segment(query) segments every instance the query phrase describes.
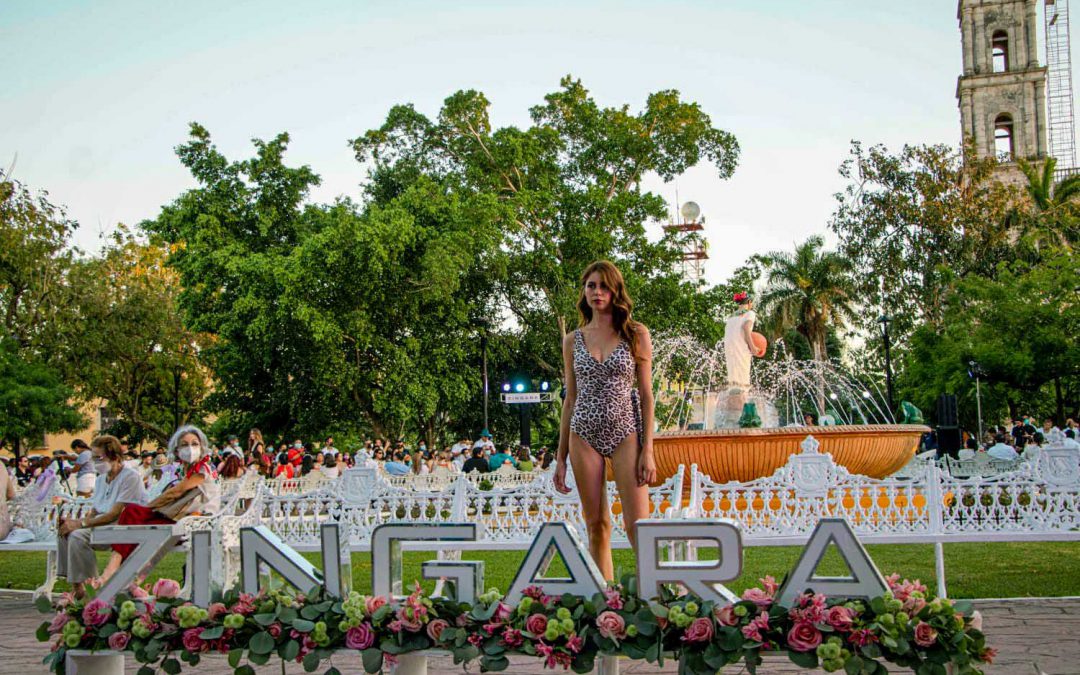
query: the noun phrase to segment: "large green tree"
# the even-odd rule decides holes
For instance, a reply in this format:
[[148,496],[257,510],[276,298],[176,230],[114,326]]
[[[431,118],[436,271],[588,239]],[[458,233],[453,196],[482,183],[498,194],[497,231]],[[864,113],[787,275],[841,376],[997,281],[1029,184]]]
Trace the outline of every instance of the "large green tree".
[[495,223],[501,233],[502,263],[492,268],[489,277],[517,324],[530,333],[528,345],[538,369],[551,376],[560,372],[559,337],[575,325],[580,273],[591,261],[606,258],[619,263],[639,310],[636,317],[655,327],[689,332],[696,317],[714,315],[714,297],[698,295],[674,270],[680,255],[671,236],[654,243],[646,237],[645,222],[664,219],[668,209],[661,196],[641,190],[642,177],[652,172],[667,180],[706,159],[712,163],[721,179],[731,176],[737,163],[738,146],[732,134],[717,128],[697,104],[683,101],[675,90],[650,94],[642,111],[632,111],[628,105],[602,107],[578,80],[566,76],[558,89],[530,110],[531,126],[493,128],[487,98],[478,91],[459,91],[448,98],[435,120],[404,104],[391,109],[384,124],[361,135],[352,143],[358,159],[371,164],[375,175],[391,169],[399,175],[422,174],[452,183],[459,190],[488,195],[496,200]]
[[497,265],[496,200],[489,195],[457,191],[452,185],[421,174],[387,171],[375,176],[368,190],[375,195],[364,209],[345,199],[326,207],[302,203],[318,177],[306,167],[292,168],[284,165],[287,135],[256,144],[256,157],[232,163],[215,148],[206,129],[193,124],[191,141],[179,148],[179,156],[201,185],[178,199],[144,227],[174,243],[170,263],[179,270],[184,288],[178,299],[192,328],[216,336],[203,353],[216,375],[215,403],[235,425],[260,425],[267,431],[311,434],[362,428],[393,437],[408,431],[435,439],[478,384],[479,318],[491,312],[489,271]]
[[842,164],[840,174],[849,184],[837,197],[838,206],[829,224],[840,240],[840,251],[853,262],[859,300],[877,310],[864,312],[863,328],[871,335],[875,334],[873,322],[882,311],[890,315],[892,334],[902,345],[911,331],[924,322],[937,329],[943,325],[945,299],[956,280],[970,274],[993,275],[998,263],[1012,257],[1010,230],[1016,223],[1009,217],[1022,196],[1016,189],[993,180],[996,161],[964,154],[946,146],[906,146],[895,155],[882,146],[865,147],[854,141],[849,159]]
[[59,329],[58,359],[67,379],[86,402],[104,398],[135,440],[148,437],[163,444],[179,424],[200,420],[203,404],[213,386],[210,374],[200,361],[199,353],[206,338],[187,329],[182,323],[176,298],[180,291],[178,274],[165,264],[168,251],[164,246],[134,238],[123,227],[99,255],[75,262],[69,274],[69,296],[78,321],[67,323]]
[[49,202],[47,192],[36,193],[0,172],[0,353],[0,386],[3,402],[0,418],[0,437],[19,451],[23,440],[39,439],[46,433],[79,428],[82,418],[70,399],[72,392],[64,383],[56,366],[57,330],[72,320],[67,293],[67,278],[75,253],[69,242],[76,225],[65,216],[63,210]]
[[[974,388],[967,374],[973,361],[981,367],[988,386],[984,418],[996,422],[1000,415],[1053,413],[1060,418],[1078,412],[1077,387],[1080,382],[1080,285],[1080,263],[1071,252],[1057,249],[1038,265],[1030,267],[1023,263],[1003,264],[994,278],[971,275],[961,281],[947,299],[942,329],[926,324],[915,332],[901,385],[903,392],[924,409],[931,409],[939,392],[955,392],[968,400],[967,417],[973,419]],[[1046,391],[1052,405],[1040,410],[1031,409]]]
[[[641,178],[649,171],[668,178],[707,158],[724,178],[733,171],[738,148],[730,134],[716,129],[696,104],[682,102],[674,91],[652,94],[642,112],[599,106],[577,81],[568,80],[533,111],[531,127],[492,129],[484,95],[469,90],[451,95],[434,122],[406,105],[392,107],[385,124],[358,137],[352,146],[369,171],[359,204],[344,198],[331,205],[307,204],[308,191],[320,180],[311,169],[284,164],[288,135],[256,142],[256,157],[231,162],[214,147],[206,130],[198,125],[177,152],[198,183],[143,226],[175,246],[169,261],[181,274],[180,304],[191,329],[215,335],[204,354],[218,381],[213,403],[236,425],[257,423],[272,431],[293,428],[309,432],[360,427],[382,434],[419,433],[431,442],[449,428],[474,429],[480,381],[480,336],[489,337],[492,385],[511,369],[554,380],[560,372],[559,335],[575,320],[580,271],[592,260],[607,257],[620,263],[638,305],[637,317],[657,329],[713,332],[719,295],[688,284],[674,271],[680,254],[671,237],[653,243],[645,235],[645,222],[666,214],[663,200],[640,189]],[[508,411],[495,402],[493,426],[509,426]]]

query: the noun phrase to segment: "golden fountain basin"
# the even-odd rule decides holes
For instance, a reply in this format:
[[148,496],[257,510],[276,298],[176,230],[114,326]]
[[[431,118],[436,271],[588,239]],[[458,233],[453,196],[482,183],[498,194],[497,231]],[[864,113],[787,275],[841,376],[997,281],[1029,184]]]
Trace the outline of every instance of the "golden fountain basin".
[[930,429],[926,425],[890,425],[854,425],[679,431],[661,432],[655,435],[653,443],[658,470],[658,483],[676,473],[680,464],[684,464],[689,472],[690,465],[697,464],[700,470],[719,483],[732,481],[745,482],[772,474],[787,462],[790,456],[801,452],[800,443],[810,434],[820,442],[820,452],[831,454],[835,462],[854,474],[882,478],[895,472],[911,460],[918,448],[920,437]]

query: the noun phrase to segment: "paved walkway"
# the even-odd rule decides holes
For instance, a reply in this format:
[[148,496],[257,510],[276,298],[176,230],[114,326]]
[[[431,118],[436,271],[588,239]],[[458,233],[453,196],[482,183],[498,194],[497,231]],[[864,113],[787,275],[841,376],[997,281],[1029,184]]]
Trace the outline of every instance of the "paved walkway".
[[[986,669],[987,675],[1080,675],[1080,599],[977,601],[976,606],[984,614],[984,623],[990,644],[999,650],[998,661]],[[35,641],[34,632],[44,617],[33,608],[29,594],[0,592],[0,634],[6,637],[0,641],[0,673],[24,675],[43,672],[41,660],[47,653],[47,645]],[[677,672],[676,664],[666,664],[663,669],[643,662],[624,661],[620,662],[621,672],[639,675],[660,673],[673,674]],[[547,673],[534,658],[515,658],[506,672],[515,675],[536,675]],[[759,672],[773,674],[809,673],[795,667],[784,657],[768,659]],[[446,657],[429,659],[429,674],[461,673],[461,666],[453,666],[452,659]],[[189,671],[216,675],[231,672],[223,659],[212,658],[204,661],[204,665]],[[346,675],[359,675],[363,672],[358,659],[335,658],[334,665]],[[279,663],[263,667],[259,672],[268,674],[281,672]],[[127,672],[134,675],[138,667],[134,659],[128,659]],[[286,673],[301,674],[303,669],[291,663]],[[740,669],[727,669],[731,673],[738,673]],[[479,672],[478,664],[471,672]]]

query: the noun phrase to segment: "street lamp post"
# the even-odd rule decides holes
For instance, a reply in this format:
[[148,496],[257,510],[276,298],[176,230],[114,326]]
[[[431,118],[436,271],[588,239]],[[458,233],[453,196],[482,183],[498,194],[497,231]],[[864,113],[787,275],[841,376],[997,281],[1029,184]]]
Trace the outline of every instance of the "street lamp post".
[[976,361],[969,361],[969,375],[975,378],[976,384],[977,410],[978,428],[978,442],[983,443],[983,428],[981,406],[981,391],[980,382],[982,373],[982,369]]
[[487,332],[486,327],[483,327],[481,335],[482,364],[483,394],[484,401],[483,404],[483,429],[489,429],[488,409],[489,399],[489,387],[487,357]]
[[886,314],[882,314],[877,321],[882,324],[883,336],[883,342],[885,362],[886,392],[887,399],[886,404],[890,414],[893,415],[894,405],[894,394],[892,376],[889,329],[890,317]]

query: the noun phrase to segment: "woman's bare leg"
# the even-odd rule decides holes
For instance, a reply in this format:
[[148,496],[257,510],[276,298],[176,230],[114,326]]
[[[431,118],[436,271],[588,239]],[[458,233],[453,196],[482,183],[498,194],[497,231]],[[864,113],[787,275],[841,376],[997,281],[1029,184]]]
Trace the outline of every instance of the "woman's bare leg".
[[632,546],[636,547],[636,522],[640,519],[649,517],[650,507],[648,485],[638,486],[638,460],[639,452],[637,434],[633,433],[623,440],[615,449],[612,456],[613,474],[619,494],[625,530]]
[[614,573],[611,546],[611,522],[607,500],[604,458],[575,433],[571,431],[570,438],[569,457],[581,502],[581,506],[589,538],[590,553],[605,580],[612,580]]

